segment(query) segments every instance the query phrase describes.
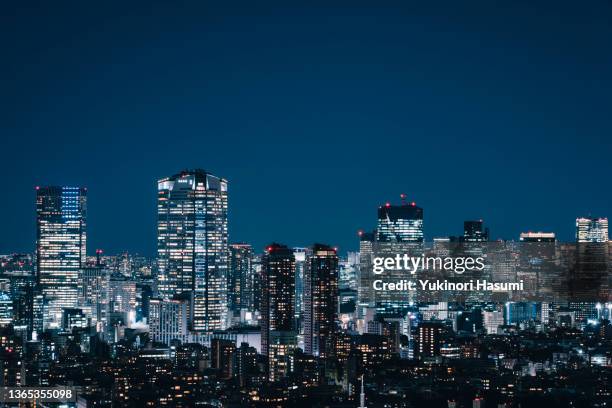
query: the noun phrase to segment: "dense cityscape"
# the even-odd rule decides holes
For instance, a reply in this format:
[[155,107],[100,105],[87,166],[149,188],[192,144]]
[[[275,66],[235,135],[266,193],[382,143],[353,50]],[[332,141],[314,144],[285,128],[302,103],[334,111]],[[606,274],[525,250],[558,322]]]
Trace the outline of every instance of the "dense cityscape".
[[[612,302],[608,293],[610,262],[607,218],[576,217],[576,244],[595,248],[605,282],[593,300],[578,299],[498,302],[480,298],[434,300],[401,295],[391,298],[378,297],[372,290],[371,260],[384,245],[411,245],[421,251],[426,247],[422,208],[402,194],[398,204],[387,203],[372,211],[373,232],[365,228],[354,237],[360,250],[342,254],[321,234],[321,242],[298,248],[282,244],[283,237],[271,237],[266,248],[254,248],[248,243],[230,240],[228,232],[228,181],[203,170],[187,170],[157,181],[157,251],[155,259],[132,253],[109,254],[87,245],[87,189],[83,187],[36,186],[36,251],[0,256],[0,386],[71,386],[78,390],[76,401],[62,403],[22,402],[20,406],[105,407],[266,407],[271,406],[496,408],[549,406],[570,407],[603,407],[612,404]],[[492,240],[483,220],[465,220],[463,236],[436,237],[430,245],[434,248],[455,243],[475,245],[481,254]],[[529,258],[528,263],[538,267],[564,250],[553,231],[521,233],[506,243],[544,243],[552,252]],[[519,259],[504,258],[505,273],[528,279]]]

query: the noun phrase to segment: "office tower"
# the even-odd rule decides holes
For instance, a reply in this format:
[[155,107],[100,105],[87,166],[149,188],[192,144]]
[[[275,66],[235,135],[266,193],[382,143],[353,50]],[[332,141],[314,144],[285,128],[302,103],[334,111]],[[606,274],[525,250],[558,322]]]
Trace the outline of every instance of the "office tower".
[[525,232],[520,234],[520,242],[545,242],[552,243],[556,242],[556,238],[555,233],[551,232]]
[[576,242],[581,243],[603,243],[608,242],[608,218],[599,218],[581,217],[576,219]]
[[135,322],[136,298],[136,282],[128,280],[122,275],[114,275],[110,277],[109,288],[109,304],[110,312],[115,313],[121,313],[125,315],[125,320],[130,324]]
[[397,206],[387,203],[383,206],[379,207],[378,213],[377,236],[377,241],[382,242],[423,242],[423,209],[418,206],[413,202],[409,204],[404,204]]
[[440,347],[443,341],[442,337],[444,329],[442,324],[437,322],[424,322],[419,325],[417,338],[418,346],[418,351],[419,357],[433,357],[440,354]]
[[346,258],[340,260],[339,273],[339,288],[346,289],[357,290],[358,284],[357,278],[359,265],[360,261],[359,252],[348,252]]
[[[303,317],[304,309],[304,283],[306,259],[310,254],[310,248],[293,248],[295,260],[295,299],[294,310],[297,321],[300,322]],[[301,324],[299,325],[300,332],[301,334]]]
[[165,299],[187,292],[193,294],[192,322],[193,330],[208,333],[225,328],[227,317],[227,278],[228,256],[227,203],[227,181],[202,170],[185,171],[158,181],[158,248],[159,292]]
[[189,338],[188,325],[190,310],[189,299],[169,299],[153,298],[149,300],[149,317],[148,321],[151,339],[156,342],[163,343],[170,346],[172,340],[179,340],[183,342],[187,342]]
[[262,308],[263,294],[262,287],[263,279],[262,262],[263,254],[255,254],[253,258],[252,266],[253,272],[253,291],[252,295],[253,309],[255,311],[261,312]]
[[107,321],[109,308],[110,272],[101,266],[87,266],[82,269],[82,279],[80,285],[80,303],[85,310],[89,309],[92,322],[97,325],[100,324],[98,331],[104,331],[104,326]]
[[609,292],[609,254],[610,248],[608,244],[608,218],[590,218],[583,217],[576,219],[576,256],[575,267],[572,272],[569,281],[569,292],[573,302],[589,302],[589,306],[580,308],[585,310],[579,314],[587,316],[592,315],[593,306],[592,302],[598,299],[606,299]]
[[37,187],[36,207],[37,213],[37,281],[45,300],[44,315],[44,328],[58,328],[62,321],[62,309],[76,307],[78,303],[78,285],[79,271],[85,262],[86,254],[86,189],[81,187],[51,187]]
[[358,304],[357,313],[360,318],[362,318],[364,313],[364,308],[370,306],[373,299],[373,294],[372,283],[374,279],[374,275],[371,273],[373,253],[373,245],[375,238],[375,232],[367,232],[359,231],[359,266],[357,272],[357,279],[359,283],[358,288]]
[[304,303],[305,307],[304,318],[304,353],[327,359],[333,352],[334,336],[337,331],[338,291],[338,257],[334,248],[321,244],[314,244],[312,254],[308,257],[305,272],[304,287]]
[[229,260],[228,283],[228,309],[234,311],[238,311],[241,309],[253,310],[252,304],[253,288],[253,272],[252,263],[253,253],[251,245],[240,243],[229,245]]
[[[262,260],[262,307],[261,330],[261,353],[267,356],[270,337],[272,332],[278,331],[295,333],[294,317],[295,275],[295,260],[293,250],[284,245],[273,243],[267,247]],[[285,336],[281,336],[285,341]]]
[[489,229],[483,227],[483,220],[478,220],[474,221],[464,221],[464,233],[463,240],[466,242],[485,242],[489,241]]

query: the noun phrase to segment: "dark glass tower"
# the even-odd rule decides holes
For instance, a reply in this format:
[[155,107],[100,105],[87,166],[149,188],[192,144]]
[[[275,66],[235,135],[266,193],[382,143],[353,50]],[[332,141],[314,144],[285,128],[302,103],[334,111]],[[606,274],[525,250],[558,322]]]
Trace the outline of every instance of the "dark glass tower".
[[191,295],[193,300],[191,323],[193,330],[208,333],[225,328],[227,316],[227,279],[228,257],[227,202],[228,181],[199,169],[186,171],[158,181],[158,241],[159,293],[165,298],[171,298],[176,295],[185,294]]
[[253,253],[251,245],[240,243],[230,245],[229,271],[228,278],[228,308],[233,311],[238,311],[241,309],[253,310]]
[[43,328],[57,328],[61,325],[63,309],[76,308],[78,304],[78,292],[79,272],[86,260],[86,189],[81,187],[68,187],[50,186],[48,187],[37,187],[36,205],[37,217],[37,254],[36,261],[37,281],[44,299],[43,317],[44,321]]
[[272,332],[294,332],[295,328],[294,319],[295,273],[295,260],[293,250],[284,245],[273,243],[267,247],[262,260],[262,303],[261,336],[261,350],[263,355],[268,355]]
[[485,242],[489,241],[489,228],[484,228],[482,220],[476,220],[474,221],[464,221],[464,233],[463,240],[466,242]]
[[334,335],[337,331],[338,287],[338,257],[334,248],[320,244],[315,244],[312,251],[312,255],[308,257],[306,266],[304,284],[304,353],[324,358],[328,357],[333,353]]

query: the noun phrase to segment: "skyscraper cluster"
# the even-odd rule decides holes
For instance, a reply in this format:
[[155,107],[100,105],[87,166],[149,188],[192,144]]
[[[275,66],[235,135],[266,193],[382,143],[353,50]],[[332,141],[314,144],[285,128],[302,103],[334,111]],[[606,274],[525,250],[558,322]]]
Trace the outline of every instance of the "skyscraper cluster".
[[[439,363],[439,359],[471,358],[477,354],[473,344],[464,344],[453,334],[502,336],[528,322],[557,327],[571,327],[610,315],[612,303],[598,303],[590,300],[559,303],[509,301],[498,304],[472,293],[460,302],[400,293],[373,291],[372,258],[404,252],[419,257],[426,253],[442,257],[456,255],[457,248],[474,257],[486,256],[488,264],[481,275],[499,280],[511,275],[527,282],[534,282],[548,295],[560,285],[549,272],[569,258],[576,268],[567,283],[572,294],[597,297],[609,290],[601,271],[606,271],[609,251],[607,218],[576,218],[576,251],[558,243],[554,232],[521,232],[516,245],[531,245],[531,252],[520,253],[512,242],[509,251],[483,249],[493,242],[483,220],[465,220],[461,236],[438,237],[430,244],[425,241],[423,209],[412,202],[379,206],[374,231],[359,233],[359,251],[340,258],[336,247],[321,243],[306,247],[292,247],[273,241],[261,253],[245,242],[230,243],[228,231],[228,181],[200,169],[184,171],[157,181],[157,257],[149,262],[127,252],[112,257],[97,249],[94,256],[87,257],[87,189],[80,187],[36,187],[37,237],[36,256],[14,259],[10,288],[6,291],[0,279],[0,328],[13,325],[34,344],[46,344],[50,336],[71,336],[78,332],[87,334],[78,346],[89,353],[104,352],[104,344],[128,344],[150,359],[169,358],[175,351],[195,360],[199,370],[214,369],[222,380],[237,378],[242,387],[291,381],[311,385],[339,384],[354,397],[359,380],[371,368],[385,365],[394,358]],[[21,273],[18,268],[31,261],[36,281],[27,280],[27,271]],[[253,400],[269,398],[269,403],[285,397],[256,394],[250,395]],[[111,351],[120,354],[121,346]],[[570,257],[558,256],[569,251]]]

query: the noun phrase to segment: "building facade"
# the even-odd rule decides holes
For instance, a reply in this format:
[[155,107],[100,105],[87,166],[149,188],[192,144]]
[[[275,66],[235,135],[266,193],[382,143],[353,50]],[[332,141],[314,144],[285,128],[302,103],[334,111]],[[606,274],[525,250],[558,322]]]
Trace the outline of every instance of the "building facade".
[[69,187],[52,186],[48,187],[37,187],[36,194],[37,229],[36,264],[37,282],[44,298],[44,329],[51,328],[57,328],[61,326],[63,309],[78,307],[78,286],[80,269],[85,265],[86,253],[86,220],[87,208],[86,189],[81,187]]
[[227,203],[228,185],[227,181],[202,170],[189,170],[158,181],[158,244],[159,294],[166,299],[189,292],[193,300],[191,324],[194,331],[206,333],[225,328],[227,319],[227,281],[228,259]]
[[304,353],[324,358],[329,357],[333,352],[334,336],[337,331],[338,293],[338,257],[335,249],[326,245],[315,244],[312,251],[312,255],[308,257],[304,281],[305,285],[304,296],[305,311],[304,316]]

